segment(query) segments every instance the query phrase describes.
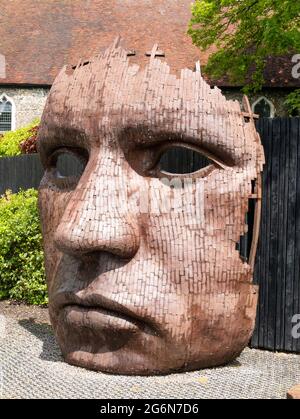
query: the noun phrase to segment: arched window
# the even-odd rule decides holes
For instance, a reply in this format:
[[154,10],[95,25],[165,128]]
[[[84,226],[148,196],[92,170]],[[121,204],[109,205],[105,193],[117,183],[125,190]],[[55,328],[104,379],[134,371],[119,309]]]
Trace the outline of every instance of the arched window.
[[275,115],[275,108],[272,102],[265,97],[261,97],[253,103],[252,108],[253,112],[261,117],[273,118]]
[[8,97],[9,96],[4,95],[0,96],[0,132],[4,132],[14,130],[15,128],[15,107],[13,101]]

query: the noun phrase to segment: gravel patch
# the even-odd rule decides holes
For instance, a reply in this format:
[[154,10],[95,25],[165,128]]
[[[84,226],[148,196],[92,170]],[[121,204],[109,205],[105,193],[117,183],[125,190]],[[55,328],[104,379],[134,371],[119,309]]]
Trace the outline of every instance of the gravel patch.
[[154,398],[166,398],[177,399],[182,398],[213,399],[285,399],[287,390],[300,382],[300,355],[276,353],[251,349],[247,348],[236,361],[224,367],[179,374],[173,374],[157,377],[134,377],[112,375],[90,371],[72,366],[64,363],[54,337],[49,321],[47,309],[38,307],[32,307],[21,305],[12,305],[7,302],[0,302],[1,321],[0,326],[0,397],[13,399],[38,398],[81,398],[94,399],[117,398],[125,399]]
[[50,321],[47,307],[31,306],[21,303],[6,300],[4,301],[0,301],[0,314],[13,319],[20,320],[25,320],[25,319],[40,323],[46,323],[50,325]]

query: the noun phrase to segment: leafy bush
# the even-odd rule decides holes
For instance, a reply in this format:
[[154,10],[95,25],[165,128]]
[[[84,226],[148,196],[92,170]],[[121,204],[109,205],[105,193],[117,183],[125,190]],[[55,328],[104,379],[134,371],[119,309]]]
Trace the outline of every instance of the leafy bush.
[[47,296],[43,259],[43,252],[41,242],[42,239],[37,205],[37,191],[33,189],[13,194],[9,191],[4,195],[0,197],[0,299],[11,298],[17,300],[24,301],[31,304],[47,304]]
[[39,122],[40,121],[36,119],[29,125],[25,127],[18,129],[14,131],[10,131],[3,134],[0,139],[0,157],[7,157],[14,156],[18,155],[22,153],[21,144],[22,143],[34,136],[36,137],[36,128]]
[[300,115],[300,89],[298,89],[288,95],[286,100],[285,103],[288,109],[289,115],[293,116]]
[[20,143],[20,147],[22,154],[28,154],[37,153],[37,137],[38,133],[39,125],[37,125],[30,129],[30,137]]

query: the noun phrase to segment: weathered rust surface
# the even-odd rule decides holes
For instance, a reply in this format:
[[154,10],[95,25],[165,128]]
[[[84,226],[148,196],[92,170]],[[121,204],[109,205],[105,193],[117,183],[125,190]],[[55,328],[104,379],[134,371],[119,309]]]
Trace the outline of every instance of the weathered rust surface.
[[[235,245],[247,229],[245,218],[249,199],[257,197],[252,184],[261,172],[264,161],[263,150],[251,114],[245,118],[238,101],[227,101],[218,88],[213,89],[203,80],[199,71],[183,70],[179,78],[166,63],[155,57],[158,46],[154,46],[148,65],[142,68],[132,64],[126,52],[117,42],[84,66],[80,61],[75,69],[64,67],[55,80],[45,108],[39,133],[39,151],[46,171],[40,187],[39,199],[44,239],[46,269],[49,292],[49,310],[56,337],[67,362],[96,370],[128,374],[153,374],[196,369],[224,364],[239,355],[249,341],[254,327],[258,290],[252,283],[252,267],[241,260]],[[174,145],[190,148],[210,158],[210,165],[193,173],[176,175],[162,172],[158,163],[163,152]],[[67,152],[82,161],[85,168],[81,176],[61,178],[56,169],[57,156]]]

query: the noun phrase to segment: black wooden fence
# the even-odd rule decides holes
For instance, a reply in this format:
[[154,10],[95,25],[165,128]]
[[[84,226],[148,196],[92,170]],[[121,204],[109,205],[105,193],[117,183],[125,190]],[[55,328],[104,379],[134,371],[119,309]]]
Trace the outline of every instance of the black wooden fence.
[[[28,155],[21,155],[16,157],[0,158],[0,195],[4,193],[8,188],[13,192],[17,192],[21,189],[38,188],[44,172],[40,159],[38,154],[30,154]],[[66,176],[71,176],[77,174],[82,171],[82,164],[75,158],[65,154],[58,158],[57,167],[62,174]]]
[[[293,317],[300,312],[300,278],[299,274],[300,266],[300,118],[277,118],[273,119],[260,119],[256,125],[261,134],[266,156],[266,164],[263,176],[262,218],[260,236],[256,260],[254,280],[260,287],[260,293],[256,327],[251,344],[252,347],[296,352],[300,352],[300,339],[293,338],[292,334],[293,322]],[[43,171],[37,154],[15,158],[0,158],[0,194],[10,188],[14,193],[20,188],[38,187]],[[179,168],[183,160],[171,154],[165,162]],[[250,236],[242,244],[244,256],[250,245]],[[199,161],[193,156],[192,166],[197,168]],[[73,163],[69,161],[70,171],[74,170]]]
[[252,341],[252,346],[274,350],[282,350],[300,352],[300,339],[292,338],[293,320],[294,315],[300,314],[300,278],[299,274],[300,264],[300,118],[259,119],[257,126],[262,138],[266,157],[266,163],[263,175],[263,188],[262,217],[259,242],[255,268],[255,282],[260,285],[260,294],[256,328]]
[[20,189],[37,188],[40,182],[43,175],[43,170],[38,154],[32,154],[30,155],[23,155],[16,157],[10,157],[0,158],[0,194],[3,194],[9,188],[12,192],[16,192]]

